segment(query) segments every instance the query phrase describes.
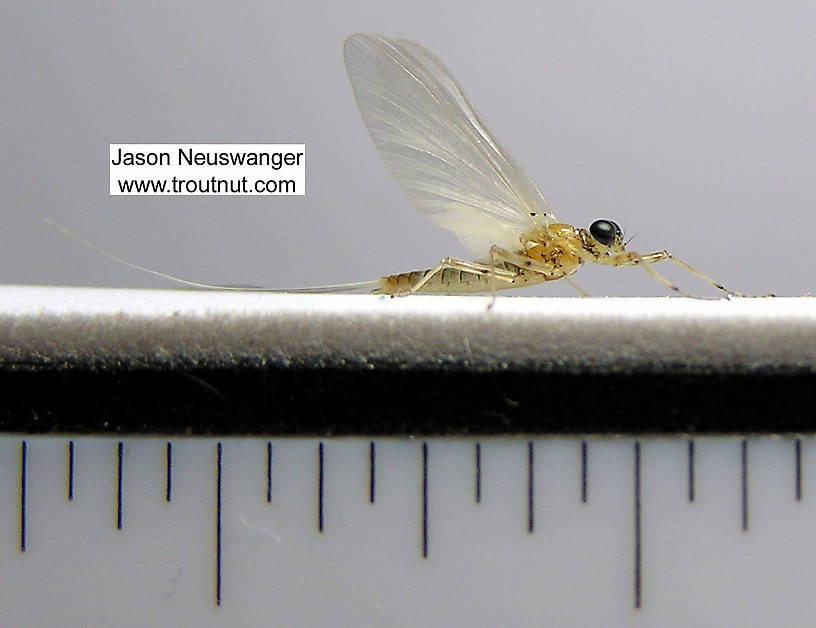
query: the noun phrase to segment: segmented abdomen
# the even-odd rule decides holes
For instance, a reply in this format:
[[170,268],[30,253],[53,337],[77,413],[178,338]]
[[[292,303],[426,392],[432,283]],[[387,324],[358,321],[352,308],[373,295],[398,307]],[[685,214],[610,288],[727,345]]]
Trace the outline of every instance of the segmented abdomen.
[[[489,292],[493,290],[500,290],[543,282],[545,277],[528,273],[522,269],[508,263],[497,264],[497,268],[510,271],[516,275],[512,282],[493,278],[488,273],[484,273],[448,268],[444,268],[428,279],[416,292],[427,294],[461,294]],[[403,273],[380,278],[380,287],[373,293],[386,294],[402,294],[411,293],[414,286],[418,285],[430,271],[426,270]]]

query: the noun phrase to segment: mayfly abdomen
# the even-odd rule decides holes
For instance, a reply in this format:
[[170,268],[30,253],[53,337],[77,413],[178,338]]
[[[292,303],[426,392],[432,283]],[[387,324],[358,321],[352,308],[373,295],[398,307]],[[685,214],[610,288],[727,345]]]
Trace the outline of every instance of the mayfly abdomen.
[[[408,272],[384,277],[379,280],[379,288],[373,291],[378,294],[406,294],[414,292],[425,294],[456,294],[481,293],[539,283],[545,279],[509,263],[498,263],[495,268],[513,273],[513,279],[509,280],[492,277],[489,272],[479,272],[449,268],[442,268],[422,283],[431,270]],[[420,289],[414,288],[422,282]]]

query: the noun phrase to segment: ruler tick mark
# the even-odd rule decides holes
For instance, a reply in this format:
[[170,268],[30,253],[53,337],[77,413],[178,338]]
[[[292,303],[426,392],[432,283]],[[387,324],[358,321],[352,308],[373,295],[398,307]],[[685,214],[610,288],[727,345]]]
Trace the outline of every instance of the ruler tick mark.
[[695,462],[694,458],[695,454],[695,445],[693,439],[688,439],[688,502],[694,502],[695,498]]
[[20,551],[24,553],[26,550],[26,526],[27,486],[27,443],[24,439],[21,443],[20,454]]
[[423,558],[427,558],[429,549],[428,526],[428,446],[427,442],[423,442],[422,447],[422,554]]
[[267,458],[266,471],[267,489],[266,498],[268,503],[271,503],[272,491],[273,446],[269,440],[267,443]]
[[324,443],[321,441],[318,446],[318,505],[318,530],[321,534],[324,530]]
[[743,439],[741,443],[741,485],[742,493],[741,497],[742,515],[742,529],[745,533],[748,529],[748,448],[747,439]]
[[166,501],[171,503],[172,477],[172,443],[167,441],[166,446]]
[[369,500],[371,504],[375,504],[375,482],[376,480],[375,471],[376,453],[374,440],[370,442],[369,457],[370,466],[369,473]]
[[588,495],[588,454],[586,441],[581,441],[581,503],[587,503]]
[[797,502],[802,501],[802,479],[801,474],[802,468],[801,445],[801,440],[797,438],[795,441],[795,498]]
[[216,605],[221,606],[222,580],[221,564],[222,560],[222,460],[223,456],[222,447],[222,443],[218,441],[216,455],[216,558]]
[[74,442],[72,439],[68,444],[68,462],[67,495],[67,499],[72,502],[74,498],[74,455],[75,447]]
[[534,445],[533,441],[528,441],[528,509],[528,513],[527,521],[528,533],[532,534],[534,531],[534,476]]
[[481,482],[481,446],[478,441],[475,445],[475,499],[476,503],[481,503],[481,491],[482,487]]
[[642,580],[641,565],[642,559],[641,536],[641,475],[640,442],[635,440],[634,447],[634,538],[635,543],[634,562],[634,605],[636,609],[640,609],[642,602]]
[[119,440],[117,448],[117,504],[116,523],[118,531],[122,529],[123,515],[123,507],[122,503],[123,489],[123,459],[124,453],[123,446],[123,442]]

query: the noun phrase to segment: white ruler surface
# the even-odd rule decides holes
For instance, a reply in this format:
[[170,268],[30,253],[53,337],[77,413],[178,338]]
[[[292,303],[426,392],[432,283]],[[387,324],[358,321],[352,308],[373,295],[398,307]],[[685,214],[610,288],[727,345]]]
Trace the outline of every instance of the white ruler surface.
[[812,621],[812,591],[816,577],[816,500],[809,489],[816,446],[810,438],[734,437],[439,438],[319,439],[92,437],[7,435],[0,438],[0,604],[3,626],[273,625],[277,626],[490,625],[806,625]]

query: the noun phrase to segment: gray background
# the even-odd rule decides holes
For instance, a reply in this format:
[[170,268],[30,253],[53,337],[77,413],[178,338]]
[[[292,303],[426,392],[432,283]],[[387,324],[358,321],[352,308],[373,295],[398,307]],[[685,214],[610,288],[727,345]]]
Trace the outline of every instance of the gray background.
[[[429,267],[445,255],[465,255],[457,240],[413,211],[375,151],[361,121],[344,71],[341,48],[344,37],[358,30],[419,40],[445,61],[490,126],[538,184],[562,221],[585,226],[597,217],[610,217],[636,236],[629,248],[644,251],[666,248],[739,291],[798,295],[812,290],[813,166],[816,161],[816,5],[808,2],[743,3],[720,0],[678,3],[630,2],[437,2],[257,3],[148,2],[100,6],[96,3],[14,2],[5,5],[0,26],[2,77],[2,126],[0,283],[175,287],[165,281],[116,264],[80,246],[43,222],[47,215],[100,246],[134,262],[201,281],[286,288],[374,278],[383,274]],[[108,195],[108,145],[113,142],[307,143],[306,197],[112,197]],[[660,295],[665,291],[641,270],[595,268],[582,269],[576,281],[594,295]],[[694,293],[708,293],[693,277],[666,271]],[[574,295],[568,285],[535,288],[537,294]]]

